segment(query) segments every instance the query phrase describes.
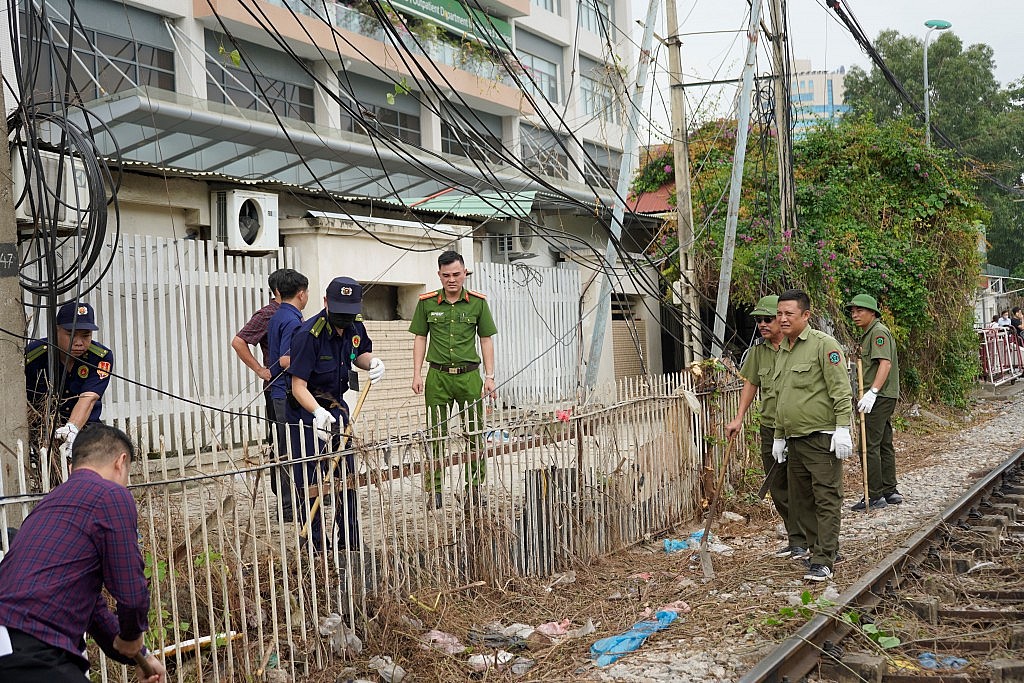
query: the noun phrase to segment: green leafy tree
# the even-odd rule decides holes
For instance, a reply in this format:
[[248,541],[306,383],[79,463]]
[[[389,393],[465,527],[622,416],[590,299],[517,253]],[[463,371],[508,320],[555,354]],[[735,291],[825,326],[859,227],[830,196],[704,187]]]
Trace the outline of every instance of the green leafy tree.
[[[952,32],[942,32],[929,45],[929,80],[932,123],[945,134],[995,182],[982,179],[979,184],[979,196],[989,211],[990,219],[985,231],[990,245],[988,260],[994,264],[1024,272],[1024,204],[1013,201],[1021,198],[1006,189],[1021,185],[1021,175],[1024,170],[1024,78],[1002,89],[994,74],[995,56],[990,46],[982,44],[967,46]],[[904,102],[875,66],[869,72],[854,66],[847,75],[845,101],[856,115],[871,114],[880,124],[903,116],[923,130],[923,126],[912,108]],[[874,44],[886,63],[916,103],[923,102],[923,40],[888,30],[880,33]]]

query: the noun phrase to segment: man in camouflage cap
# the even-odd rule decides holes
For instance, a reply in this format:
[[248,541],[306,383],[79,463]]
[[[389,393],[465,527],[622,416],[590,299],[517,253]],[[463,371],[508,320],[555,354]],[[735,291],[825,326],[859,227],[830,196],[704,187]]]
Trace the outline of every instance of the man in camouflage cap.
[[865,294],[858,294],[846,305],[853,320],[861,332],[860,351],[863,367],[863,381],[866,388],[857,405],[858,411],[862,413],[865,424],[867,459],[868,501],[862,500],[853,506],[852,510],[863,510],[869,505],[871,509],[883,508],[890,504],[900,504],[904,499],[897,489],[895,458],[891,420],[899,394],[899,374],[897,353],[891,332],[881,321],[881,313],[875,297]]

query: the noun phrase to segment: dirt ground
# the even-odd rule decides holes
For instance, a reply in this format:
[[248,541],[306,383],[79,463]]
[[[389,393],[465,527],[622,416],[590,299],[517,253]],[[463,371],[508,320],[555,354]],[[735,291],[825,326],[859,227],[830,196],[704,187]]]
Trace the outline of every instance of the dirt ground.
[[[735,549],[731,555],[713,554],[714,587],[704,578],[697,555],[691,552],[665,553],[662,537],[574,570],[571,577],[511,581],[503,586],[480,586],[438,594],[415,595],[400,603],[378,605],[366,648],[359,657],[311,677],[310,681],[381,680],[368,664],[371,656],[385,653],[420,681],[488,680],[533,681],[595,680],[599,675],[590,662],[589,647],[597,639],[619,633],[666,604],[685,600],[690,611],[666,633],[653,635],[644,647],[657,647],[659,640],[685,642],[756,639],[769,645],[794,627],[771,622],[784,602],[771,587],[793,586],[790,568],[765,562],[765,552],[783,542],[774,534],[778,519],[768,503],[755,500],[763,475],[756,466],[745,467],[724,501],[724,509],[740,516],[739,521],[718,520],[712,530],[719,540]],[[578,638],[553,640],[535,633],[513,653],[534,663],[525,673],[514,673],[509,666],[474,673],[466,662],[473,653],[495,657],[497,645],[473,645],[469,651],[454,656],[424,646],[420,637],[432,628],[455,636],[469,647],[469,634],[495,623],[539,625],[568,619],[570,630],[592,622],[595,632]],[[904,473],[935,464],[937,454],[948,448],[960,429],[989,420],[1006,401],[1004,394],[982,396],[967,412],[930,406],[925,416],[907,416],[912,407],[903,407],[895,442]],[[841,591],[889,551],[878,544],[861,543],[843,547],[847,559],[835,587]],[[849,492],[862,485],[858,463],[848,463],[845,483]],[[694,520],[664,537],[682,538],[703,525]]]

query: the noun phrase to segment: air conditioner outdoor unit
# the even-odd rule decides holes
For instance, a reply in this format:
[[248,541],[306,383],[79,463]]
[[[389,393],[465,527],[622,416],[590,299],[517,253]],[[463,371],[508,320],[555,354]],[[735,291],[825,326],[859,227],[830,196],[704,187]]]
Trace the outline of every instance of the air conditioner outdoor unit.
[[277,194],[244,190],[225,190],[211,193],[211,215],[212,231],[216,240],[225,244],[228,251],[251,252],[264,252],[276,250],[279,246],[278,197]]
[[[62,163],[60,154],[40,150],[38,165],[28,157],[23,158],[19,149],[14,147],[11,151],[13,194],[16,221],[20,223],[36,223],[55,217],[58,225],[64,227],[76,227],[86,218],[90,198],[88,180],[81,161],[65,154]],[[36,177],[41,168],[44,189],[39,187]],[[60,187],[58,192],[58,170],[61,174]]]

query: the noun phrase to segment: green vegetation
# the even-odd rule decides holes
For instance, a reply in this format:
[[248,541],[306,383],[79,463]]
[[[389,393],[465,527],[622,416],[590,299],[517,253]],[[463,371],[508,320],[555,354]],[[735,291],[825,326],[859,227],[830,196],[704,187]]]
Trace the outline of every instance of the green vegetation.
[[[921,131],[903,119],[879,124],[868,116],[818,128],[794,146],[798,229],[783,231],[778,228],[774,150],[772,133],[754,129],[750,136],[739,215],[731,299],[737,307],[752,306],[761,295],[798,286],[810,294],[817,324],[831,323],[838,338],[850,344],[858,337],[844,306],[855,293],[869,293],[878,299],[899,346],[901,370],[906,374],[905,395],[918,400],[940,400],[952,406],[964,406],[977,374],[977,350],[972,325],[972,302],[980,263],[977,249],[982,229],[990,214],[977,198],[976,179],[945,150],[925,148]],[[717,121],[704,125],[691,137],[691,158],[694,169],[693,204],[696,241],[694,252],[697,280],[704,296],[714,300],[726,218],[726,202],[735,136],[735,121]],[[655,243],[653,257],[665,259],[676,247],[675,226],[670,225]],[[665,165],[659,155],[641,169],[635,186],[655,181]],[[669,257],[663,269],[669,282],[678,277],[677,256]]]

